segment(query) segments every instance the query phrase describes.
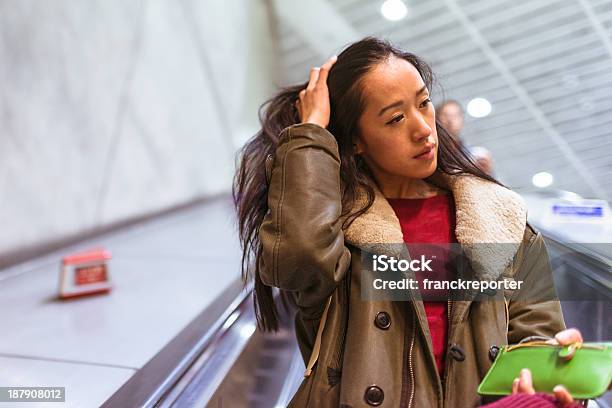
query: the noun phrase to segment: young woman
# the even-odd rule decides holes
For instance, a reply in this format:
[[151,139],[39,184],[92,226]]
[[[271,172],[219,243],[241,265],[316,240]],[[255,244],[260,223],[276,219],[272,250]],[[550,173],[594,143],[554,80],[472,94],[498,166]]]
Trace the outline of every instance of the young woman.
[[[451,301],[437,302],[376,300],[361,300],[361,250],[371,244],[423,243],[496,244],[513,250],[498,253],[474,251],[471,263],[481,265],[481,279],[487,279],[487,266],[500,261],[514,278],[534,283],[551,273],[542,236],[526,222],[526,206],[520,197],[481,171],[437,122],[429,93],[434,79],[430,68],[419,58],[370,36],[347,47],[340,55],[311,70],[308,83],[287,88],[267,102],[261,131],[244,147],[234,189],[243,253],[243,279],[254,279],[256,307],[260,328],[274,331],[279,325],[271,287],[276,287],[297,306],[296,335],[307,370],[290,407],[473,407],[483,403],[475,390],[494,360],[498,346],[538,335],[550,338],[565,328],[558,301]],[[578,340],[574,332],[558,335],[562,342]],[[452,277],[452,264],[443,271]]]

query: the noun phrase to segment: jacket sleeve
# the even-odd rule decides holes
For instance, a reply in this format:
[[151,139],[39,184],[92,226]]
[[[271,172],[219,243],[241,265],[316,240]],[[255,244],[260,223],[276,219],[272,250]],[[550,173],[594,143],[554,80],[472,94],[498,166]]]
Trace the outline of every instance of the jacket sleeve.
[[268,210],[259,229],[259,237],[263,247],[262,255],[259,260],[260,276],[263,284],[297,292],[297,304],[304,315],[316,318],[323,310],[325,301],[343,278],[350,264],[350,250],[345,246],[340,217],[341,211],[340,159],[337,142],[331,133],[320,126],[308,122],[287,127],[281,132],[276,150],[271,160],[268,194]]
[[519,251],[518,268],[514,275],[514,279],[523,282],[521,289],[512,296],[508,306],[509,317],[508,340],[509,344],[514,344],[531,336],[553,337],[557,332],[565,329],[565,324],[555,288],[552,269],[549,260],[549,255],[541,232],[535,230],[528,224],[526,228],[526,236],[523,247]]

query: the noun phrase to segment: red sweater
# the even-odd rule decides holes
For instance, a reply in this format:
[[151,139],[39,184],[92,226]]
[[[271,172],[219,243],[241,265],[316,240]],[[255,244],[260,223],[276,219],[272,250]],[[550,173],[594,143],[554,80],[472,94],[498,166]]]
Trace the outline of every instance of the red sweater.
[[[388,199],[400,222],[405,244],[456,243],[455,228],[456,223],[454,201],[451,193],[428,198],[410,199]],[[428,296],[434,295],[441,301],[424,301],[424,306],[430,331],[434,355],[438,371],[442,377],[443,374],[448,334],[448,327],[447,294],[431,291]],[[452,263],[448,262],[447,253],[442,246],[431,264],[433,272],[417,273],[416,277],[420,282],[424,277],[433,280],[440,279],[453,279],[455,272]],[[408,245],[411,256],[415,257],[418,246]],[[424,253],[431,255],[431,248],[427,248]],[[426,296],[425,292],[421,289],[421,295]]]

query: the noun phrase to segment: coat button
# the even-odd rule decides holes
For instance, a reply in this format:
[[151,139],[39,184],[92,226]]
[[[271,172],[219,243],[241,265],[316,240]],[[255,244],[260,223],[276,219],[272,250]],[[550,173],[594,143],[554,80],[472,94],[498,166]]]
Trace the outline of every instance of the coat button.
[[382,403],[384,398],[384,394],[381,388],[375,385],[367,387],[364,397],[367,403],[372,406],[377,406]]
[[460,346],[454,344],[450,347],[449,351],[451,355],[455,360],[460,361],[464,361],[465,359],[465,354],[463,350]]
[[492,346],[491,346],[488,353],[489,355],[489,357],[492,362],[495,361],[496,358],[499,352],[499,347],[495,345],[494,345]]
[[377,314],[375,318],[375,324],[377,327],[381,329],[386,330],[390,327],[390,323],[391,323],[389,314],[383,311],[378,313]]

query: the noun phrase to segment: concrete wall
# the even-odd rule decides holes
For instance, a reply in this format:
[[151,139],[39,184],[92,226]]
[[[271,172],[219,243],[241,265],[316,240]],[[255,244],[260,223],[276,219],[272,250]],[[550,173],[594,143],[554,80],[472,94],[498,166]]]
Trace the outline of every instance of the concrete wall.
[[258,129],[257,107],[271,93],[274,62],[268,13],[263,0],[111,0],[85,1],[5,0],[0,2],[0,255],[9,253],[203,197],[230,190],[235,148]]

